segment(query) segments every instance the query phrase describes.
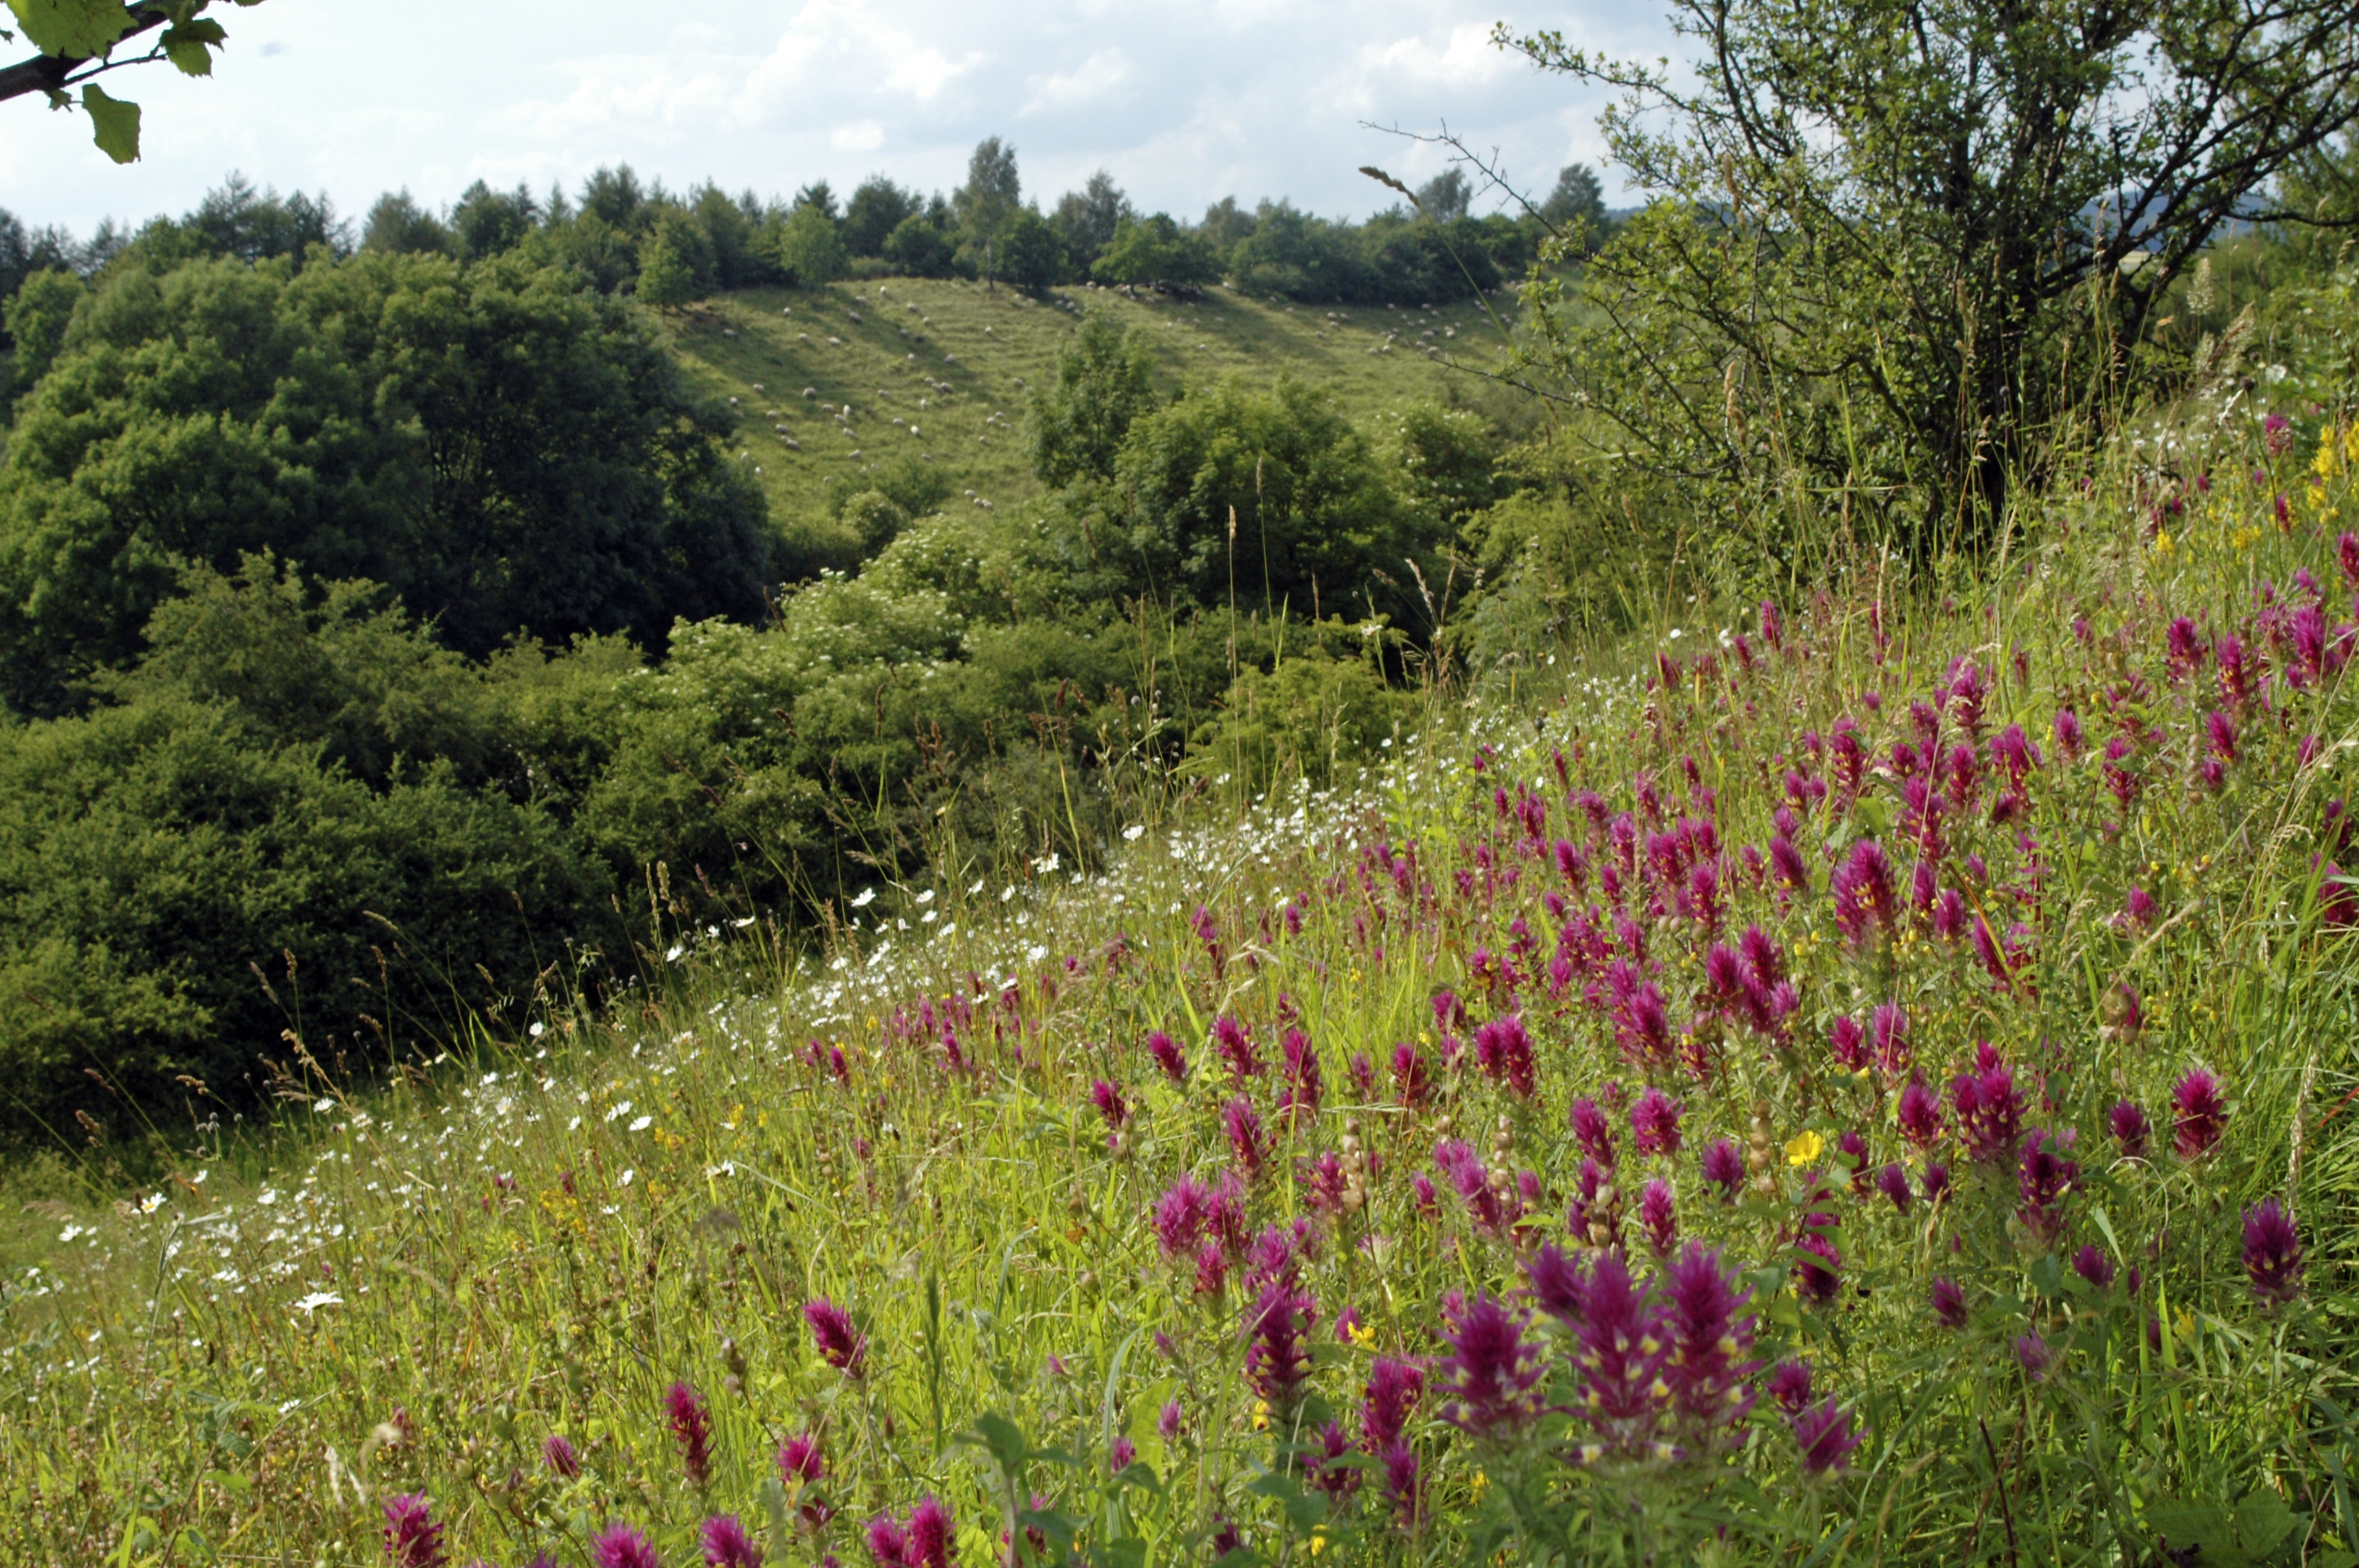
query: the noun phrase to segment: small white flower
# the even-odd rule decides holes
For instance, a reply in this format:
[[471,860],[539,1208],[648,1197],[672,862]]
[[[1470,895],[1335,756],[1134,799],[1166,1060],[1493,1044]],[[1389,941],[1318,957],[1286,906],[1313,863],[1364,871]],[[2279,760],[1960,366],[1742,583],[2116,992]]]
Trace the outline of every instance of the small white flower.
[[326,1113],[334,1108],[334,1102],[331,1099],[324,1098],[315,1103],[313,1108],[316,1113]]
[[629,1126],[629,1130],[636,1133],[646,1130],[652,1123],[652,1117],[648,1115],[640,1115]]
[[1042,946],[1035,945],[1027,949],[1027,962],[1038,963],[1048,956],[1048,948]]
[[931,910],[927,910],[920,915],[919,920],[920,925],[930,924],[937,920],[938,913]]
[[633,1101],[625,1099],[615,1103],[605,1115],[603,1119],[610,1123],[620,1117],[629,1114],[633,1108]]
[[1143,836],[1146,829],[1143,824],[1133,824],[1124,828],[1123,835],[1124,840],[1134,842]]
[[77,1224],[67,1226],[60,1234],[58,1239],[60,1243],[71,1242],[86,1233],[84,1227]]
[[683,946],[676,944],[667,950],[666,957],[666,962],[677,962],[681,957],[685,950]]
[[545,1033],[545,1023],[536,1021],[528,1027],[528,1034],[532,1037],[538,1039]]
[[968,896],[978,896],[985,891],[985,883],[984,880],[979,879],[967,891]]
[[636,1173],[634,1169],[626,1169],[618,1179],[618,1184],[624,1186],[632,1184]]
[[873,903],[876,895],[875,887],[865,888],[857,897],[851,901],[850,907],[857,909],[866,907]]
[[1016,889],[1012,884],[1003,889],[999,901],[1004,903],[1011,900],[1015,896]]
[[914,901],[918,905],[922,906],[931,903],[936,896],[936,890],[929,888],[918,896]]
[[139,1206],[140,1212],[145,1215],[152,1215],[161,1208],[168,1200],[164,1194],[159,1191],[143,1199]]
[[303,1311],[308,1316],[323,1307],[344,1304],[341,1294],[330,1292],[315,1292],[290,1303],[291,1309]]

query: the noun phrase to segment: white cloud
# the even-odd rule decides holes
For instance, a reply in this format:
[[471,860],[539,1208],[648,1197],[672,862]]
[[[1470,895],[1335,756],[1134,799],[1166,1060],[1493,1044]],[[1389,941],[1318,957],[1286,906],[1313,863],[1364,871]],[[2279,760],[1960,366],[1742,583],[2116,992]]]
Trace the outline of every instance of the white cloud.
[[1128,56],[1119,47],[1099,49],[1071,71],[1031,77],[1032,96],[1018,114],[1027,116],[1045,110],[1067,109],[1102,100],[1116,92],[1131,79],[1134,70]]
[[[955,186],[975,141],[997,134],[1016,142],[1027,193],[1046,204],[1103,166],[1147,210],[1191,216],[1222,197],[1285,197],[1324,215],[1366,213],[1392,198],[1355,172],[1369,162],[1419,179],[1440,168],[1440,155],[1367,129],[1365,121],[1430,131],[1445,120],[1480,147],[1497,146],[1517,181],[1543,192],[1570,156],[1596,159],[1593,116],[1603,101],[1488,44],[1497,0],[1364,0],[1350,9],[1302,0],[1222,0],[1194,11],[1086,0],[1037,0],[1021,7],[949,0],[800,0],[783,10],[677,0],[656,25],[625,0],[575,0],[559,28],[545,7],[409,0],[403,27],[390,30],[349,6],[260,7],[224,17],[232,41],[212,79],[125,71],[124,90],[146,109],[146,159],[119,170],[91,147],[86,122],[24,103],[0,106],[0,203],[30,222],[62,222],[84,232],[99,219],[187,211],[234,167],[259,185],[327,191],[344,212],[363,212],[380,191],[408,186],[421,201],[450,201],[472,180],[574,184],[598,165],[625,161],[677,189],[705,178],[779,195],[821,177],[843,187],[874,169],[928,190]],[[1669,41],[1652,13],[1596,10],[1562,17],[1572,44],[1651,57]],[[452,56],[434,40],[463,33],[471,49]]]

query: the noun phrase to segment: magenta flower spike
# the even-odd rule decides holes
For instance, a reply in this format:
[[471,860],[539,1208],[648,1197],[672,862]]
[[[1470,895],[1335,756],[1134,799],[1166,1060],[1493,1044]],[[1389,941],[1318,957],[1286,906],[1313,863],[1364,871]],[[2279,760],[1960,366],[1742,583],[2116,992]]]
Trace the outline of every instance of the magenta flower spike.
[[1801,1454],[1802,1468],[1807,1476],[1816,1476],[1839,1473],[1847,1465],[1851,1453],[1858,1446],[1864,1434],[1852,1432],[1849,1414],[1831,1399],[1817,1406],[1806,1409],[1793,1418],[1793,1426]]
[[1897,1212],[1905,1214],[1911,1205],[1913,1194],[1906,1170],[1897,1162],[1885,1164],[1876,1181],[1877,1189],[1893,1206]]
[[1651,1442],[1669,1389],[1661,1377],[1671,1350],[1665,1310],[1647,1302],[1617,1252],[1599,1254],[1582,1295],[1584,1317],[1576,1333],[1583,1352],[1579,1359],[1585,1384],[1582,1410],[1609,1450],[1630,1454],[1646,1450]]
[[2149,1125],[2144,1110],[2134,1102],[2125,1099],[2116,1103],[2108,1116],[2109,1128],[2125,1159],[2143,1159],[2148,1150]]
[[591,1551],[592,1568],[661,1568],[660,1561],[649,1538],[642,1530],[616,1521],[593,1537]]
[[1363,1444],[1370,1453],[1380,1455],[1403,1440],[1410,1415],[1423,1392],[1424,1372],[1415,1363],[1397,1358],[1379,1357],[1373,1365],[1365,1387],[1361,1419]]
[[1675,1156],[1681,1147],[1680,1122],[1683,1109],[1679,1102],[1656,1087],[1648,1086],[1631,1107],[1630,1117],[1635,1146],[1642,1154]]
[[1912,1146],[1921,1151],[1930,1150],[1940,1139],[1943,1127],[1943,1119],[1939,1100],[1920,1076],[1912,1076],[1898,1098],[1897,1119],[1903,1135]]
[[949,1568],[953,1534],[952,1519],[947,1507],[931,1496],[927,1496],[912,1508],[908,1523],[905,1563],[908,1568]]
[[701,1528],[699,1540],[707,1568],[762,1568],[765,1553],[734,1514],[708,1518]]
[[2204,1068],[2191,1068],[2178,1081],[2173,1096],[2175,1110],[2174,1151],[2181,1160],[2190,1162],[2202,1158],[2216,1145],[2224,1125],[2226,1111],[2217,1078]]
[[2256,1295],[2267,1305],[2281,1304],[2299,1293],[2304,1265],[2302,1250],[2294,1220],[2275,1197],[2269,1197],[2244,1212],[2243,1238],[2243,1262]]
[[582,1472],[578,1455],[572,1444],[562,1434],[551,1434],[544,1443],[542,1450],[545,1463],[551,1471],[561,1478],[570,1480],[578,1478]]
[[385,1547],[388,1560],[397,1568],[446,1568],[448,1558],[442,1537],[442,1526],[431,1519],[429,1500],[424,1493],[391,1496],[383,1506]]
[[2082,1247],[2074,1255],[2072,1264],[2075,1273],[2093,1287],[2102,1290],[2110,1287],[2115,1277],[2114,1266],[2111,1259],[2101,1247],[2092,1242]]
[[1526,1320],[1495,1298],[1483,1292],[1471,1303],[1445,1312],[1443,1336],[1451,1352],[1433,1368],[1437,1389],[1447,1400],[1442,1418],[1483,1442],[1510,1443],[1537,1421],[1544,1409],[1538,1387],[1543,1372],[1541,1346],[1525,1336]]
[[1183,1054],[1168,1033],[1158,1029],[1149,1034],[1147,1047],[1150,1056],[1170,1082],[1177,1084],[1184,1081],[1187,1075],[1187,1066]]
[[1585,1154],[1603,1168],[1610,1169],[1616,1163],[1616,1148],[1611,1121],[1594,1098],[1585,1096],[1575,1099],[1571,1107],[1570,1124],[1576,1142]]
[[1743,1421],[1754,1402],[1754,1375],[1760,1367],[1749,1357],[1756,1318],[1744,1311],[1751,1297],[1750,1288],[1738,1289],[1718,1249],[1691,1241],[1666,1271],[1662,1290],[1669,1308],[1669,1327],[1673,1349],[1663,1374],[1684,1422],[1708,1443]]
[[1810,1403],[1812,1392],[1813,1376],[1810,1364],[1800,1360],[1789,1360],[1776,1366],[1768,1380],[1768,1392],[1773,1401],[1790,1417],[1799,1415]]
[[680,1449],[685,1473],[691,1485],[701,1489],[709,1485],[711,1479],[710,1414],[704,1400],[685,1381],[676,1381],[666,1390],[665,1400],[668,1423]]
[[1706,1182],[1721,1189],[1721,1202],[1733,1205],[1744,1182],[1745,1169],[1742,1153],[1734,1142],[1726,1139],[1718,1139],[1707,1147],[1701,1157],[1701,1175]]
[[866,1338],[857,1332],[848,1312],[822,1297],[808,1303],[803,1313],[818,1349],[829,1364],[854,1379],[863,1376]]
[[1667,1256],[1677,1243],[1677,1229],[1675,1195],[1669,1182],[1657,1178],[1648,1181],[1643,1188],[1639,1208],[1639,1225],[1650,1249],[1659,1256]]
[[1930,1289],[1930,1305],[1936,1320],[1944,1326],[1954,1330],[1963,1328],[1969,1320],[1968,1307],[1962,1288],[1953,1280],[1941,1276],[1933,1281]]

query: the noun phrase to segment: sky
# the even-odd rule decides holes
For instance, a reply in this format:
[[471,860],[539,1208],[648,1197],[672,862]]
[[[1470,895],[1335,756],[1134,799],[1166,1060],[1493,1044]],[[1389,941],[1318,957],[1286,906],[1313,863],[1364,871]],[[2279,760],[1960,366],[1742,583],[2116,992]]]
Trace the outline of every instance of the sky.
[[1414,184],[1445,168],[1445,152],[1383,131],[1452,132],[1501,158],[1516,185],[1542,197],[1566,162],[1602,163],[1594,120],[1603,99],[1490,45],[1492,24],[1560,30],[1574,46],[1652,58],[1669,40],[1660,13],[1646,4],[1516,6],[1516,0],[1201,1],[1187,5],[1070,0],[1017,5],[936,0],[623,4],[618,0],[405,0],[397,6],[360,6],[348,0],[267,0],[250,9],[220,8],[231,39],[212,80],[188,80],[161,65],[114,73],[108,87],[144,106],[144,159],[119,168],[91,146],[87,121],[26,98],[0,105],[0,209],[85,233],[99,221],[183,212],[233,169],[259,185],[325,194],[355,218],[382,192],[399,188],[439,208],[480,178],[496,187],[578,185],[597,166],[624,161],[678,189],[705,179],[779,197],[822,177],[842,195],[874,171],[929,191],[957,186],[975,142],[995,134],[1016,146],[1027,196],[1045,207],[1104,167],[1142,209],[1191,219],[1222,197],[1284,197],[1324,216],[1363,216],[1394,199],[1356,170],[1373,162]]

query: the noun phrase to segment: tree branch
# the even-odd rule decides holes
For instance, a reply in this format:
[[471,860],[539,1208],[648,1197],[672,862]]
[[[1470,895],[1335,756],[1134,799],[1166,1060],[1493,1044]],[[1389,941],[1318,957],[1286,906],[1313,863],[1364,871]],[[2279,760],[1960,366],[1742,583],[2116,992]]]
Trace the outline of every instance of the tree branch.
[[[160,53],[153,53],[132,61],[113,61],[103,57],[71,57],[42,55],[0,69],[0,103],[31,93],[60,92],[73,78],[71,73],[98,60],[100,70],[161,58]],[[162,5],[143,0],[128,7],[132,16],[128,29],[116,40],[118,44],[173,20]]]

